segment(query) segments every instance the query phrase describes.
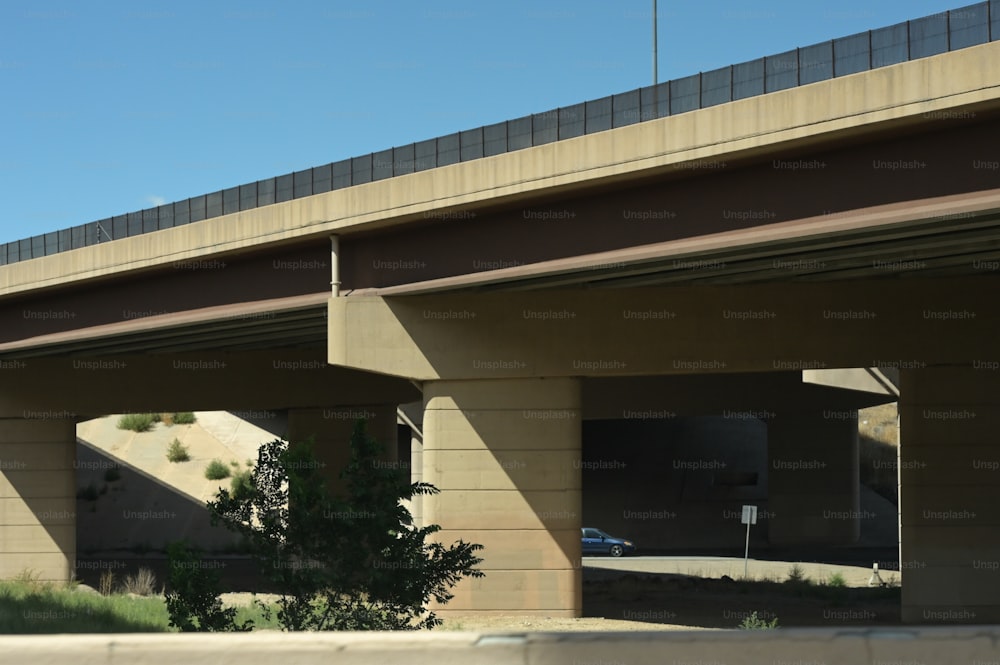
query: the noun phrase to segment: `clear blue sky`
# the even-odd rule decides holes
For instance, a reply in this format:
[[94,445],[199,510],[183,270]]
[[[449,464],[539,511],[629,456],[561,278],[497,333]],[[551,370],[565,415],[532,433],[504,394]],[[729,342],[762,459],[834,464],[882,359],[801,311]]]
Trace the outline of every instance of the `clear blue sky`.
[[[3,0],[0,11],[0,242],[31,236],[353,156],[632,89],[651,83],[651,0],[453,0],[361,2],[174,0],[170,2]],[[659,80],[674,78],[970,4],[953,0],[659,0]]]

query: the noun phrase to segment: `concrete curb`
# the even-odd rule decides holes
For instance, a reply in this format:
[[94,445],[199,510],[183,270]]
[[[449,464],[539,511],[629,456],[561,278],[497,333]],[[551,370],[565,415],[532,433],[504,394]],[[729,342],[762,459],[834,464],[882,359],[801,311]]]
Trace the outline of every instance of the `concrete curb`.
[[770,631],[682,631],[666,633],[531,633],[507,635],[437,632],[397,633],[301,633],[261,632],[246,634],[141,634],[14,636],[0,637],[0,653],[21,665],[119,665],[124,662],[133,665],[248,665],[283,662],[297,665],[328,664],[333,656],[338,665],[402,664],[413,665],[485,665],[563,663],[578,665],[680,665],[684,663],[710,665],[734,665],[745,663],[840,665],[907,663],[919,664],[990,662],[996,658],[1000,626],[982,627],[917,627],[901,629],[789,629]]

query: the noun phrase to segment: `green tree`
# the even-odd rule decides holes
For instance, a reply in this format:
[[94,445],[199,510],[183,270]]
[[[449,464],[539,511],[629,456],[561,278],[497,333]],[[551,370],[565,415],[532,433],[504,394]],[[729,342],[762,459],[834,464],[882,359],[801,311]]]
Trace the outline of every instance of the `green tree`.
[[208,503],[214,520],[244,535],[263,572],[281,592],[277,619],[287,630],[398,630],[432,628],[442,622],[425,608],[431,599],[444,604],[454,596],[449,589],[464,577],[483,577],[483,573],[474,567],[482,561],[475,553],[483,546],[459,541],[447,546],[427,538],[441,529],[436,525],[417,527],[402,501],[438,492],[427,483],[412,483],[400,470],[381,463],[381,446],[367,435],[364,421],[358,421],[352,436],[350,462],[340,475],[346,490],[343,495],[332,492],[309,442],[289,446],[278,439],[262,446],[249,485],[236,495],[220,489],[216,501]]

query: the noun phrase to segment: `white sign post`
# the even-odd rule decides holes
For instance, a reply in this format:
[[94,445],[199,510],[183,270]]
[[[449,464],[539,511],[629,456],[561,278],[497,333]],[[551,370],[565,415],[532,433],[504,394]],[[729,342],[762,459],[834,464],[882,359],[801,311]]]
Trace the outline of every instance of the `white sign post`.
[[750,525],[752,524],[756,524],[757,518],[757,506],[753,505],[744,505],[742,508],[742,514],[741,523],[746,524],[747,526],[745,553],[745,561],[744,578],[746,578],[748,573],[748,556]]

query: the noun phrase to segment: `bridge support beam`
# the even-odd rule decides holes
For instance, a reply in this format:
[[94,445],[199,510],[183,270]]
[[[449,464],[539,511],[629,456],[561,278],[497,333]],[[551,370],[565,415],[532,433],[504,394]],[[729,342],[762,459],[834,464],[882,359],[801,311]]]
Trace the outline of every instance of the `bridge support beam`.
[[1000,421],[1000,373],[992,362],[955,367],[934,367],[901,371],[900,430],[900,475],[902,618],[905,623],[1000,623],[1000,446],[996,441]]
[[424,384],[423,479],[439,488],[440,494],[424,497],[423,510],[425,523],[441,525],[440,542],[451,543],[459,539],[482,544],[484,578],[464,580],[454,588],[455,598],[436,612],[457,614],[488,611],[570,617],[582,616],[581,539],[581,479],[579,465],[581,449],[580,385],[578,379],[510,379],[506,380],[443,380]]
[[860,500],[857,409],[827,410],[813,408],[806,410],[778,410],[767,422],[768,430],[769,536],[771,545],[802,545],[807,544],[848,545],[857,541],[860,534]]
[[314,443],[314,453],[334,491],[343,490],[343,483],[338,476],[350,461],[350,441],[357,419],[365,419],[368,434],[384,446],[383,461],[387,464],[397,465],[396,405],[370,405],[319,409],[290,409],[288,416],[288,439],[294,444],[311,438]]
[[75,422],[71,419],[33,420],[6,418],[0,420],[0,579],[12,577],[26,571],[37,574],[42,581],[67,582],[73,575],[76,557],[75,436]]

